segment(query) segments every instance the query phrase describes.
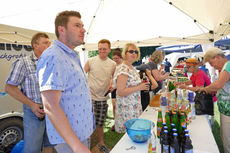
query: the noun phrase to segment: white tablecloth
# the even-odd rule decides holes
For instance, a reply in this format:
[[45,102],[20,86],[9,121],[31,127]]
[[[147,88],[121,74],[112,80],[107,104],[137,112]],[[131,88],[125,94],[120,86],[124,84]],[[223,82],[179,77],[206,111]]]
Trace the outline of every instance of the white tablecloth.
[[[196,119],[192,121],[193,122],[189,124],[188,128],[190,136],[192,140],[192,144],[194,149],[194,153],[219,153],[219,152],[218,148],[207,120],[205,116],[201,115],[203,116],[196,116]],[[111,151],[110,153],[147,153],[148,151],[148,143],[136,143],[131,140],[126,133],[114,147]],[[157,117],[157,113],[158,113],[156,109],[152,107],[147,107],[147,108],[140,117],[140,118],[147,119],[153,121],[156,126]],[[134,150],[127,150],[125,149],[132,147],[130,146],[134,146],[137,148]],[[160,145],[158,143],[157,148],[157,153],[160,152],[159,147],[160,149]],[[158,138],[157,143],[159,140]]]

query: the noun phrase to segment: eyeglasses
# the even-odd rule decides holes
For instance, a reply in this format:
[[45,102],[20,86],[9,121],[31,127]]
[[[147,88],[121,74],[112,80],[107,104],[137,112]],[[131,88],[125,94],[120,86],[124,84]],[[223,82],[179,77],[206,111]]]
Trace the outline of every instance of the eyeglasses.
[[130,51],[126,51],[128,52],[132,54],[134,54],[132,53],[138,54],[138,51],[136,50],[128,50]]

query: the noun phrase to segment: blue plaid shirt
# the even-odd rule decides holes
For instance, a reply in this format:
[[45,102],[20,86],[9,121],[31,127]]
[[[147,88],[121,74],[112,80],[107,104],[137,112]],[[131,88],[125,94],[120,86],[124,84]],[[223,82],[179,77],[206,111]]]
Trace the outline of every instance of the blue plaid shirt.
[[16,86],[20,86],[21,88],[22,93],[27,97],[34,102],[39,103],[41,103],[41,95],[39,89],[39,84],[36,75],[36,71],[37,57],[33,54],[27,56],[19,59],[15,61],[12,65],[12,69],[10,74],[6,82],[6,84],[14,85]]
[[[69,48],[58,40],[55,40],[54,44],[44,51],[42,55],[39,59],[37,67],[37,74],[39,81],[40,91],[53,90],[58,90],[62,91],[61,98],[59,104],[63,110],[66,115],[73,130],[81,141],[83,141],[90,137],[94,129],[94,119],[92,103],[91,99],[90,92],[87,80],[85,73],[80,63],[80,60],[77,53]],[[65,143],[64,139],[58,134],[51,122],[46,116],[47,132],[48,136],[51,143],[54,144]]]

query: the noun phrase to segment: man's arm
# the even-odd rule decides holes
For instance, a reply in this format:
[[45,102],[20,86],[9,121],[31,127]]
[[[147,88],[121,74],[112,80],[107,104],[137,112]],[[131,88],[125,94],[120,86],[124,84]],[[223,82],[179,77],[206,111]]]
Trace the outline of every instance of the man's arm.
[[6,84],[5,87],[5,91],[14,98],[19,101],[31,108],[32,112],[37,116],[40,118],[44,117],[44,115],[45,115],[43,110],[39,108],[41,107],[41,105],[34,102],[24,95],[18,87],[14,85]]
[[87,61],[84,67],[84,70],[86,73],[90,71],[89,61]]
[[90,151],[85,145],[81,143],[77,136],[72,129],[66,116],[59,104],[59,103],[61,96],[61,91],[57,90],[48,90],[46,91],[42,91],[41,94],[44,106],[45,113],[47,114],[50,120],[57,131],[62,137],[65,141],[72,149],[74,153],[90,153]]

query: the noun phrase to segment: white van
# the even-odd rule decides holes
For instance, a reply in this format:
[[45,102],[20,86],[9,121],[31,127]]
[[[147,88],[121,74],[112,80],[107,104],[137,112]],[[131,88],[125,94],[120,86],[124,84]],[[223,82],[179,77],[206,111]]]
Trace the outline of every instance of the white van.
[[8,77],[12,67],[12,64],[15,60],[24,56],[32,53],[32,47],[28,45],[18,45],[14,44],[0,43],[0,151],[9,152],[16,143],[22,139],[23,139],[23,118],[22,103],[16,100],[6,93],[5,92],[5,84],[6,80]]

